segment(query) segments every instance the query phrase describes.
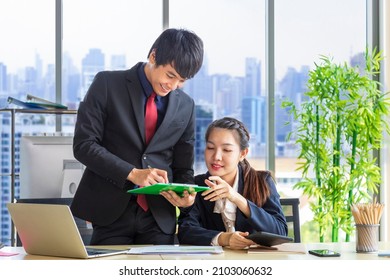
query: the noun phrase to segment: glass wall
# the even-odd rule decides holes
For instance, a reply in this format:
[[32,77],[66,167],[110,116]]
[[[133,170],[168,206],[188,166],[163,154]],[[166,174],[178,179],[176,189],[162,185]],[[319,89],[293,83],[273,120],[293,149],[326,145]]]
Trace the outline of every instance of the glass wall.
[[266,139],[266,94],[264,89],[265,71],[265,2],[256,0],[231,1],[221,0],[212,1],[202,0],[170,0],[169,26],[173,27],[183,27],[194,31],[203,39],[205,46],[205,60],[201,70],[194,79],[187,82],[184,90],[195,99],[197,105],[196,160],[195,172],[197,173],[205,171],[203,154],[204,148],[204,132],[211,120],[226,116],[231,116],[242,120],[248,128],[251,134],[250,152],[249,157],[252,165],[257,169],[265,169]]
[[37,95],[54,100],[54,75],[55,39],[54,19],[55,21],[54,6],[55,2],[51,0],[39,0],[35,1],[23,0],[5,0],[0,2],[0,36],[1,40],[0,49],[0,108],[6,107],[6,100],[9,95],[18,98],[25,98],[27,94]]
[[280,106],[283,99],[287,98],[297,104],[302,101],[308,78],[308,71],[314,68],[314,63],[320,63],[320,55],[332,56],[335,62],[340,63],[345,62],[352,65],[361,64],[366,45],[366,0],[346,0],[342,1],[332,0],[313,1],[307,0],[275,0],[275,7],[275,112],[275,123],[276,139],[275,162],[276,176],[279,180],[278,188],[281,193],[286,196],[300,197],[300,206],[302,239],[306,242],[318,242],[318,230],[314,222],[310,223],[312,217],[308,199],[299,191],[291,187],[301,178],[301,173],[296,171],[298,151],[293,139],[286,143],[286,135],[294,129],[294,122],[290,122],[287,127],[285,123],[290,121],[290,117],[284,109]]
[[[134,1],[120,0],[107,1],[103,0],[64,0],[63,4],[62,77],[62,102],[70,109],[77,109],[79,103],[83,98],[96,73],[103,70],[121,70],[129,68],[138,62],[145,61],[150,48],[162,29],[162,0],[138,1],[134,6]],[[62,131],[73,133],[75,118],[71,116],[62,116]],[[82,24],[76,19],[83,19]]]
[[[71,108],[76,108],[78,103],[84,96],[94,76],[98,71],[127,69],[140,61],[145,61],[150,48],[154,41],[161,32],[162,28],[162,0],[136,1],[118,0],[107,1],[103,0],[64,0],[63,5],[63,47],[62,96],[63,102]],[[79,20],[74,19],[82,19],[82,25]]]
[[[366,0],[293,0],[275,0],[275,121],[267,118],[267,93],[265,89],[266,0],[169,0],[169,27],[185,27],[194,31],[203,39],[205,46],[205,60],[201,71],[191,80],[186,83],[184,90],[194,98],[196,103],[196,174],[206,170],[203,163],[204,137],[205,128],[212,120],[224,116],[233,116],[243,121],[252,133],[249,159],[254,169],[266,168],[267,123],[275,124],[276,156],[275,175],[279,192],[285,197],[296,197],[302,194],[291,187],[301,176],[296,170],[297,147],[291,142],[286,142],[286,136],[294,128],[294,124],[286,126],[289,116],[280,106],[281,98],[287,98],[299,102],[304,94],[308,71],[320,60],[319,55],[331,55],[338,61],[358,63],[366,44]],[[102,70],[125,69],[140,61],[145,61],[149,48],[162,29],[163,19],[163,0],[138,1],[118,0],[63,0],[62,83],[62,103],[73,109],[77,109],[79,101],[83,98],[95,73]],[[25,100],[27,93],[53,101],[55,100],[55,0],[1,0],[0,8],[0,108],[6,107],[8,95]],[[20,115],[17,120],[17,138],[21,135],[56,131],[53,118],[30,115]],[[8,174],[10,170],[10,114],[1,113],[1,174]],[[1,176],[1,199],[2,241],[8,243],[10,220],[4,204],[10,200],[10,186],[9,177]],[[317,236],[313,227],[307,223],[311,218],[307,198],[301,196],[301,213],[302,232],[312,232],[302,237],[304,242],[316,241],[310,236]],[[74,117],[63,118],[63,132],[73,133]]]
[[[55,50],[55,30],[54,26],[55,16],[55,1],[49,0],[38,0],[34,1],[24,0],[2,0],[0,6],[0,108],[7,107],[7,100],[9,96],[22,100],[26,99],[27,94],[38,96],[46,99],[55,100],[55,68],[54,64]],[[11,150],[11,113],[3,111],[0,114],[0,154],[1,158],[0,167],[0,190],[1,194],[0,203],[0,241],[9,245],[12,230],[10,218],[5,204],[11,201],[12,186],[11,173],[12,169]],[[54,132],[54,125],[47,127],[45,120],[40,117],[29,114],[20,114],[15,122],[15,172],[19,172],[19,141],[22,133],[36,133],[44,128]],[[16,177],[15,184],[15,195],[18,196],[19,182]]]

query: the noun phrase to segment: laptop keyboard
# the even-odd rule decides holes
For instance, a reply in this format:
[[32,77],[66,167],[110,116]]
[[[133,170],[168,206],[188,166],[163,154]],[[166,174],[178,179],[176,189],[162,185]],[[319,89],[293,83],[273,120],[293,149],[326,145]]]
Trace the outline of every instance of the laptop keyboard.
[[86,248],[88,255],[97,255],[110,253],[114,253],[120,251],[124,251],[122,250],[106,249],[89,248]]

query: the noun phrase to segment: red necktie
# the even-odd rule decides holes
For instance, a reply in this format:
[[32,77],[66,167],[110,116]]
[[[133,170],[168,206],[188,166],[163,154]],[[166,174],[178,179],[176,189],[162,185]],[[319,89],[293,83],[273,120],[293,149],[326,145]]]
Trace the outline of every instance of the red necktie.
[[148,97],[146,105],[145,114],[145,129],[146,145],[148,145],[155,132],[157,123],[157,107],[155,101],[156,93],[152,92],[152,94]]
[[[152,92],[152,94],[148,97],[146,105],[145,114],[145,135],[146,145],[148,145],[155,132],[157,123],[157,107],[155,101],[156,93]],[[138,195],[137,198],[137,202],[140,207],[145,211],[147,211],[148,207],[145,195]]]

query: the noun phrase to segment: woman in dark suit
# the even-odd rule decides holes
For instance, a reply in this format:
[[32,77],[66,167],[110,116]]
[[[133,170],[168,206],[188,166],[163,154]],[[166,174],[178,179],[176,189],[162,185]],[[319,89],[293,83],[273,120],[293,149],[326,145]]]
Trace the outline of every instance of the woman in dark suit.
[[130,189],[147,186],[160,182],[193,183],[195,108],[194,100],[180,89],[188,79],[192,78],[199,70],[203,61],[203,42],[195,33],[182,29],[166,29],[156,40],[149,51],[146,62],[139,62],[130,69],[121,71],[104,71],[97,73],[78,109],[73,148],[75,157],[86,166],[84,173],[72,203],[71,208],[74,215],[93,224],[92,245],[151,244],[171,244],[175,243],[176,219],[176,206],[187,207],[193,204],[195,197],[187,193],[182,198],[170,192],[163,196],[132,196],[126,192]]
[[252,168],[246,158],[248,151],[250,136],[243,123],[233,118],[226,117],[215,121],[208,127],[205,137],[206,141],[205,162],[208,170],[206,174],[196,175],[195,184],[209,186],[211,189],[197,195],[195,203],[190,211],[182,212],[179,218],[179,227],[178,236],[181,244],[229,246],[234,249],[241,249],[255,243],[245,237],[256,231],[264,231],[277,234],[287,235],[287,227],[286,220],[281,207],[278,193],[273,179],[269,171],[257,171]]

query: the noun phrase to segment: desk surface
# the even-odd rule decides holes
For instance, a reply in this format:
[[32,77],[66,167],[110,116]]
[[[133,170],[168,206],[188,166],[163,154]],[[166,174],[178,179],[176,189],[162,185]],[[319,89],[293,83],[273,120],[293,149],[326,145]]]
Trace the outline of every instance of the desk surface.
[[[305,254],[299,253],[277,252],[272,252],[272,251],[261,253],[252,254],[247,252],[247,250],[232,250],[224,247],[224,253],[215,255],[184,255],[176,254],[146,255],[125,255],[127,254],[106,257],[96,258],[93,260],[195,260],[252,260],[256,259],[273,260],[317,260],[321,259],[332,260],[380,260],[390,259],[386,257],[378,257],[378,253],[356,253],[354,242],[349,242],[347,243],[318,243],[302,244],[306,250]],[[4,247],[0,251],[11,253],[17,253],[17,255],[7,257],[3,256],[0,257],[0,261],[9,260],[47,260],[70,259],[68,258],[62,258],[27,254],[22,247]],[[311,249],[328,249],[336,251],[340,253],[341,257],[326,258],[322,258],[311,255],[306,252]],[[379,249],[382,250],[390,250],[390,242],[380,242]],[[132,246],[102,246],[102,248],[113,248],[118,249],[129,248]]]

